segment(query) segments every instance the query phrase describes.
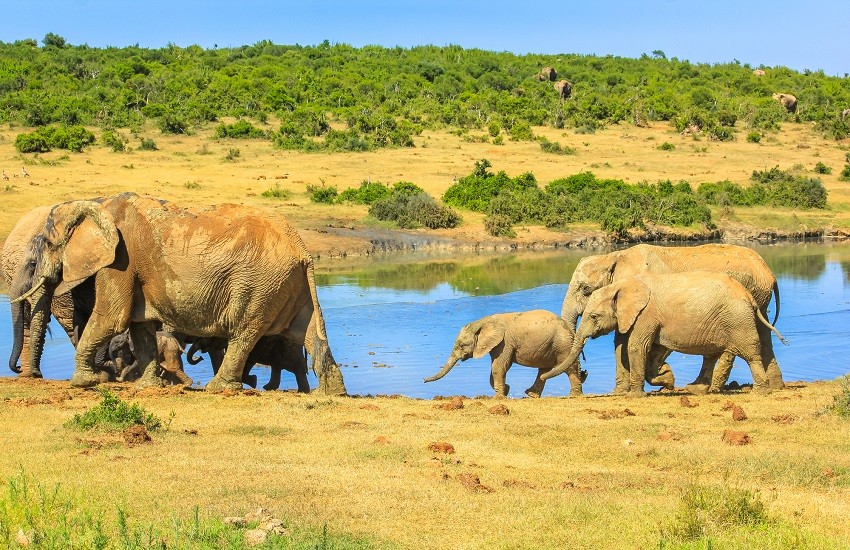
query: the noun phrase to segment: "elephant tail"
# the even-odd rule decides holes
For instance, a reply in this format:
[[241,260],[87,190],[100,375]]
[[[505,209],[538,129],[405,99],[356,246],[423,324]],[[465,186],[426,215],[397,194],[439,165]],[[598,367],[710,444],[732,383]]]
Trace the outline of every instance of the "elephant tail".
[[759,307],[754,307],[755,311],[758,318],[763,324],[776,334],[780,341],[785,345],[789,345],[789,343],[777,329],[770,323],[767,320],[763,315]]
[[778,284],[778,281],[774,280],[773,288],[774,298],[775,296],[776,310],[775,315],[772,324],[775,325],[779,315],[780,309],[780,296]]
[[306,263],[306,273],[313,309],[313,325],[314,329],[312,349],[307,351],[313,356],[313,369],[320,381],[320,388],[324,393],[332,395],[346,395],[347,393],[341,373],[337,364],[332,355],[329,344],[324,320],[319,302],[315,281],[315,275],[312,257],[307,256]]

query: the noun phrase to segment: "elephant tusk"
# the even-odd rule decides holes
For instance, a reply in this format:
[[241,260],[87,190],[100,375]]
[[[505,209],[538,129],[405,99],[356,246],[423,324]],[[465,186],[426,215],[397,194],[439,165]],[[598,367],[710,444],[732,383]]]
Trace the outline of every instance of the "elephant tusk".
[[27,292],[19,297],[14,299],[9,302],[12,303],[17,303],[22,301],[28,298],[32,295],[45,283],[46,279],[45,277],[41,277],[39,281]]

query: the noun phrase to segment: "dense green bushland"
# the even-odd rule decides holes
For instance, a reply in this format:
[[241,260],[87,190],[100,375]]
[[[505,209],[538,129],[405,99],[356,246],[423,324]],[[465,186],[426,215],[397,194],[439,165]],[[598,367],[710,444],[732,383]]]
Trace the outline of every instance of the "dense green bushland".
[[401,181],[394,184],[390,194],[373,202],[369,209],[369,214],[376,219],[395,222],[399,227],[406,228],[426,227],[431,229],[456,227],[460,221],[460,216],[452,209],[438,203],[420,187],[410,182]]
[[[412,137],[424,128],[471,128],[503,131],[512,139],[532,139],[531,126],[542,125],[588,132],[602,125],[622,121],[640,125],[652,121],[668,121],[677,128],[701,131],[718,140],[735,139],[735,129],[774,131],[782,121],[815,122],[818,130],[833,138],[847,137],[850,128],[839,112],[850,105],[850,81],[818,71],[797,72],[784,67],[765,67],[766,76],[753,76],[752,68],[735,61],[713,65],[644,54],[640,59],[576,54],[543,55],[485,51],[452,45],[407,48],[361,47],[325,42],[316,46],[278,45],[266,40],[249,46],[209,49],[193,46],[101,48],[68,44],[63,37],[50,33],[40,46],[33,38],[0,45],[0,122],[39,127],[51,124],[97,126],[103,128],[136,128],[151,121],[166,133],[185,133],[200,125],[230,117],[255,120],[278,146],[303,150],[362,150],[413,145]],[[570,100],[561,102],[550,82],[538,82],[533,76],[547,64],[575,84]],[[769,96],[777,91],[792,93],[798,97],[797,114],[788,114]],[[264,128],[273,113],[281,126]],[[255,133],[243,124],[231,131]],[[331,121],[345,125],[346,129],[331,129]]]
[[550,182],[541,190],[533,174],[528,173],[512,178],[502,171],[495,173],[488,170],[492,165],[488,160],[476,161],[472,174],[461,178],[445,192],[443,199],[447,204],[486,213],[485,224],[487,231],[496,236],[513,236],[513,225],[519,223],[541,223],[553,228],[564,228],[570,223],[587,221],[598,222],[605,231],[620,234],[633,227],[643,227],[648,222],[669,226],[713,226],[710,206],[752,206],[761,205],[800,208],[825,208],[827,193],[820,180],[775,167],[769,170],[753,172],[751,184],[747,187],[728,181],[701,184],[695,192],[689,182],[660,181],[654,184],[642,182],[632,186],[619,179],[599,179],[591,172],[584,172]]
[[80,153],[84,147],[95,142],[94,134],[82,126],[78,125],[71,126],[57,125],[39,127],[35,132],[18,134],[15,141],[15,147],[22,153],[34,153],[47,152],[53,149],[65,149]]

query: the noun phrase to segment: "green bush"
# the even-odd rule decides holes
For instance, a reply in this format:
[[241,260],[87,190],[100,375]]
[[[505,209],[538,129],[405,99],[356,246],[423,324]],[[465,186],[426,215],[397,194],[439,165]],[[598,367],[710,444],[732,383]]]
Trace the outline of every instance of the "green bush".
[[423,226],[431,229],[456,227],[460,221],[460,216],[450,208],[439,204],[432,197],[410,182],[399,182],[394,185],[391,195],[375,201],[369,208],[369,215],[379,220],[392,221],[402,228],[414,228]]
[[711,140],[717,141],[721,141],[725,142],[734,140],[734,131],[730,127],[724,126],[713,126],[709,131],[709,136]]
[[154,151],[159,150],[154,140],[150,138],[142,138],[140,144],[139,149],[145,151]]
[[472,174],[463,177],[447,189],[443,196],[443,202],[449,205],[481,212],[485,212],[491,200],[500,193],[510,190],[520,190],[531,187],[536,187],[537,183],[532,173],[526,173],[511,179],[503,170],[495,174],[487,170],[492,165],[488,160],[484,159],[476,163]]
[[111,130],[106,130],[102,133],[101,142],[105,146],[111,148],[113,152],[123,152],[126,148],[126,141],[118,132]]
[[840,174],[838,179],[842,181],[850,181],[850,164],[846,164],[843,168]]
[[822,162],[818,162],[814,167],[814,171],[819,174],[828,175],[832,173],[832,169],[826,165]]
[[346,189],[339,194],[338,202],[351,202],[357,204],[363,204],[370,205],[377,201],[390,196],[391,192],[388,186],[380,182],[373,182],[369,180],[363,180],[358,188],[352,188]]
[[540,138],[540,145],[542,150],[547,153],[563,155],[574,155],[578,152],[575,148],[567,146],[563,146],[559,143],[550,141],[545,138]]
[[500,237],[513,238],[517,236],[513,228],[513,223],[509,217],[501,214],[497,214],[495,215],[488,215],[484,221],[485,229],[487,233],[493,236]]
[[129,404],[107,389],[99,389],[97,390],[101,396],[101,402],[87,412],[75,414],[72,419],[66,423],[66,427],[88,430],[98,428],[110,431],[123,430],[133,425],[143,425],[150,431],[157,430],[162,427],[162,422],[154,415],[146,411],[138,404]]
[[747,142],[754,143],[758,143],[761,141],[762,135],[760,132],[756,131],[751,131],[747,134],[746,138]]
[[15,142],[15,146],[18,151],[22,153],[38,153],[47,152],[51,150],[46,138],[38,133],[23,133],[16,136]]
[[765,507],[758,494],[745,489],[732,488],[723,486],[718,487],[688,486],[682,492],[679,509],[671,518],[669,525],[662,525],[662,534],[664,538],[682,541],[712,540],[727,533],[732,529],[740,527],[747,527],[759,530],[771,528],[770,521]]
[[839,379],[840,383],[840,393],[834,396],[833,403],[826,409],[830,412],[844,418],[850,418],[850,375],[845,375]]
[[261,196],[266,198],[283,199],[287,199],[291,197],[291,192],[285,189],[281,188],[277,182],[274,187],[262,192]]
[[764,202],[754,202],[754,204],[766,204],[772,206],[802,208],[826,208],[827,202],[827,192],[820,179],[794,175],[791,171],[781,170],[776,166],[769,170],[761,171],[754,171],[751,177],[754,183],[750,191],[756,196],[763,195]]
[[520,121],[513,124],[508,130],[511,140],[516,141],[531,141],[535,139],[529,122],[524,121]]
[[65,149],[75,152],[80,152],[87,146],[95,142],[95,137],[92,132],[81,126],[46,126],[37,129],[34,133],[26,134],[20,134],[16,137],[15,146],[21,152],[46,152],[52,149]]
[[332,204],[336,202],[338,195],[338,191],[336,186],[317,185],[307,184],[306,190],[312,202],[326,204]]
[[215,138],[266,138],[266,133],[249,122],[245,120],[240,120],[232,124],[226,124],[222,123],[217,126],[215,130]]
[[224,158],[225,161],[235,162],[241,155],[241,150],[237,148],[230,148]]
[[665,141],[657,147],[657,149],[666,151],[670,151],[676,149],[675,145],[669,142]]

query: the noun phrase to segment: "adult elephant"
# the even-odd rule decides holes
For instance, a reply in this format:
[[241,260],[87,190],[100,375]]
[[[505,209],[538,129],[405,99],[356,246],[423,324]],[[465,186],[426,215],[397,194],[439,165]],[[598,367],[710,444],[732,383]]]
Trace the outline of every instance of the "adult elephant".
[[30,365],[37,365],[43,348],[47,308],[53,296],[67,292],[90,277],[94,277],[95,301],[92,314],[78,341],[72,385],[84,388],[99,383],[92,367],[97,348],[129,327],[143,374],[139,385],[161,385],[156,375],[156,328],[158,321],[190,335],[227,338],[228,346],[221,369],[207,385],[208,390],[240,389],[242,371],[247,355],[264,334],[281,334],[302,344],[310,351],[322,391],[332,394],[345,394],[342,376],[331,354],[315,286],[313,262],[296,230],[283,218],[238,205],[221,205],[193,211],[167,202],[126,193],[98,201],[73,201],[53,206],[41,232],[33,241],[36,259],[29,281],[17,281],[15,289],[30,289],[16,299],[29,298],[34,302],[32,326]]
[[776,100],[785,108],[787,112],[792,113],[796,113],[797,103],[797,98],[793,95],[785,93],[773,93],[772,97]]
[[[644,244],[640,244],[630,248],[605,254],[586,257],[579,262],[573,274],[562,306],[561,315],[574,330],[591,294],[598,289],[627,278],[649,273],[678,273],[697,270],[724,273],[740,282],[752,295],[765,317],[772,294],[776,301],[776,312],[772,323],[778,318],[780,307],[779,290],[775,276],[759,254],[752,249],[736,245],[712,244],[690,247],[666,247]],[[775,357],[769,330],[759,324],[759,334],[762,340],[762,363],[765,367],[769,385],[773,389],[781,389],[784,385],[781,372]],[[713,365],[704,365],[696,380],[687,388],[696,393],[719,390],[727,380],[713,377]],[[628,386],[628,372],[621,359],[622,335],[615,333],[616,376],[615,393],[624,393]],[[730,373],[724,368],[725,377]]]
[[[42,232],[52,206],[42,206],[29,211],[20,218],[7,237],[0,255],[0,269],[10,289],[10,296],[14,297],[22,295],[27,289],[23,287],[31,277],[35,266],[37,250],[33,239]],[[75,346],[90,314],[94,303],[94,292],[93,281],[86,281],[69,292],[54,296],[50,304],[50,311]],[[9,363],[10,369],[23,377],[42,377],[40,366],[37,362],[34,369],[30,366],[30,318],[32,303],[26,299],[11,303],[12,326],[20,326],[23,330],[15,331]]]
[[[279,335],[270,335],[261,337],[247,357],[243,372],[242,382],[256,388],[257,376],[249,373],[255,364],[268,365],[271,370],[271,375],[268,383],[263,386],[264,390],[274,390],[279,389],[281,381],[281,373],[284,369],[295,375],[298,393],[310,393],[310,387],[307,375],[307,363],[303,346]],[[196,365],[201,361],[202,357],[196,357],[196,353],[201,352],[209,354],[214,373],[217,373],[221,365],[227,345],[225,340],[218,338],[194,338],[186,352],[186,359],[189,364]]]
[[567,80],[560,80],[554,83],[554,87],[558,93],[561,100],[564,100],[570,97],[573,84]]
[[543,67],[540,71],[536,76],[537,80],[541,82],[549,81],[554,82],[557,78],[557,73],[555,69],[551,67]]
[[756,327],[760,325],[782,337],[763,315],[761,309],[747,289],[733,278],[723,273],[694,271],[682,273],[645,274],[620,280],[594,292],[588,300],[569,355],[556,367],[540,377],[545,380],[572,368],[587,340],[616,330],[624,339],[620,352],[630,367],[629,393],[643,396],[643,388],[650,351],[658,347],[704,357],[704,364],[713,364],[723,355],[738,355],[747,362],[752,372],[754,390],[765,393],[770,391],[761,358],[764,341]]

